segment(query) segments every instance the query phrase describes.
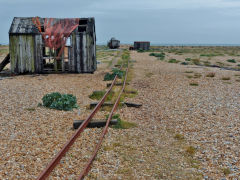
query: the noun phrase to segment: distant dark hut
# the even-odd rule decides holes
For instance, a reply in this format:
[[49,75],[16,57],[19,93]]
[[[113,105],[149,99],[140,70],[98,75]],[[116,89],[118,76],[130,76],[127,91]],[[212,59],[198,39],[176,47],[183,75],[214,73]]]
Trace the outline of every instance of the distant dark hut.
[[[38,18],[42,29],[37,28],[33,21],[31,17],[15,17],[10,28],[9,33],[9,48],[11,68],[11,72],[16,74],[27,73],[36,73],[59,72],[86,73],[93,73],[96,69],[96,46],[95,23],[95,18],[83,18],[75,19],[78,24],[75,25],[76,27],[71,33],[67,40],[66,46],[64,43],[63,52],[59,58],[56,58],[58,53],[59,49],[53,50],[46,46],[42,34],[45,30],[44,25],[45,18]],[[65,21],[67,19],[62,19],[54,18],[52,23]]]
[[150,42],[148,41],[135,41],[134,44],[134,49],[137,50],[149,50],[150,46]]
[[114,38],[110,38],[112,39],[108,42],[108,47],[111,49],[116,49],[120,47],[120,41]]

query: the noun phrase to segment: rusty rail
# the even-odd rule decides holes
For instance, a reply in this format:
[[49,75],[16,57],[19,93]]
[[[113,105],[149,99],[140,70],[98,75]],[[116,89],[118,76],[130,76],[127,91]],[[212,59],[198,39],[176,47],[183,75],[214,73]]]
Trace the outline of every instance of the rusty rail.
[[128,71],[128,66],[126,70],[124,82],[121,90],[113,107],[111,111],[107,120],[106,125],[103,131],[102,132],[101,137],[96,147],[95,146],[95,150],[93,154],[89,160],[83,171],[81,173],[78,179],[79,180],[83,180],[84,178],[88,173],[91,168],[91,165],[95,158],[97,154],[98,150],[99,150],[102,143],[103,139],[107,132],[109,124],[112,118],[114,112],[118,106],[120,99],[121,96],[125,88],[126,82]]

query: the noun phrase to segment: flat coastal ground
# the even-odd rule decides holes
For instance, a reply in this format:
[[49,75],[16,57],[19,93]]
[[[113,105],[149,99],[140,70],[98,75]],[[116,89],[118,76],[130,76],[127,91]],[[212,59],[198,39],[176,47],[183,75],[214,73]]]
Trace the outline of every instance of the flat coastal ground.
[[[126,98],[125,101],[139,103],[143,105],[140,109],[123,107],[118,109],[117,112],[122,120],[134,123],[136,127],[125,129],[118,129],[110,128],[96,159],[92,165],[92,169],[86,179],[235,179],[239,179],[240,175],[240,75],[239,67],[240,61],[240,48],[236,47],[155,47],[149,52],[130,51],[131,66],[130,75],[132,79],[127,87],[138,91],[137,95],[131,98]],[[73,119],[85,119],[90,112],[86,107],[92,100],[88,97],[93,91],[106,89],[107,82],[103,80],[104,75],[121,57],[121,51],[109,51],[102,47],[98,49],[97,58],[100,63],[97,71],[93,74],[53,74],[45,76],[16,76],[0,80],[0,158],[0,179],[34,179],[47,164],[74,132],[72,125]],[[96,142],[101,129],[87,129],[81,137],[74,145],[48,179],[75,179],[80,172],[90,156]],[[81,109],[68,112],[53,110],[37,106],[44,94],[56,91],[76,95]],[[104,118],[108,111],[102,111],[97,114],[97,118]],[[152,53],[165,53],[163,58],[152,56],[148,56]],[[214,65],[219,67],[210,67]]]

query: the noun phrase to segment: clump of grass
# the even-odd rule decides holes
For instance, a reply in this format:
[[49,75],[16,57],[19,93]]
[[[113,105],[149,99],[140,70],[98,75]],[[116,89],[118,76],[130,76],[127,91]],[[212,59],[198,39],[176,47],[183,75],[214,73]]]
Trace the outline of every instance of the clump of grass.
[[138,50],[136,51],[140,53],[146,52],[142,49],[140,49]]
[[211,54],[200,54],[200,56],[205,57],[211,57],[218,56],[222,56],[224,54],[216,54],[218,53],[214,54],[215,53]]
[[32,111],[30,112],[37,110],[34,108],[26,108],[27,111]]
[[199,84],[195,82],[193,82],[189,84],[191,85],[189,86],[198,86]]
[[191,59],[191,62],[196,65],[200,65],[201,64],[199,59]]
[[196,148],[192,146],[188,146],[186,149],[186,153],[191,156],[195,156],[194,155],[196,152]]
[[125,97],[130,98],[131,98],[135,97],[138,93],[138,91],[134,89],[128,88],[127,87],[124,91],[124,94],[123,92],[120,98],[120,102],[123,102],[125,98]]
[[217,63],[220,67],[224,67],[225,64],[221,62],[216,62],[216,65]]
[[157,57],[161,60],[163,60],[165,57],[165,53],[161,52],[162,53],[150,53],[149,56],[153,56]]
[[225,80],[230,80],[232,78],[228,77],[223,77],[220,79]]
[[236,65],[239,67],[240,67],[240,64]]
[[200,78],[202,75],[199,73],[194,73],[194,78]]
[[190,79],[193,78],[193,77],[194,76],[190,75],[185,76]]
[[173,137],[178,140],[183,140],[184,139],[184,135],[180,134],[177,134]]
[[171,59],[167,62],[170,63],[177,63],[181,61],[175,59]]
[[193,71],[185,71],[185,73],[193,73]]
[[215,73],[213,72],[211,72],[207,74],[206,77],[215,77]]
[[[94,92],[90,95],[89,96],[90,99],[99,100],[103,97],[106,92],[107,91],[102,90],[104,91],[92,91]],[[111,101],[112,98],[114,94],[115,93],[111,91],[106,98],[106,101]]]
[[107,91],[92,91],[94,92],[90,95],[89,96],[90,99],[100,100],[106,92]]
[[149,72],[144,75],[149,78],[153,75],[155,75],[153,73]]
[[191,61],[191,58],[186,58],[185,61]]
[[223,171],[224,175],[229,175],[231,172],[232,171],[228,168],[224,168]]
[[227,62],[234,63],[236,63],[236,60],[234,59],[228,59]]
[[203,61],[205,67],[206,66],[210,66],[212,64],[208,61]]
[[134,123],[129,122],[121,120],[120,117],[120,115],[119,114],[115,114],[112,118],[113,119],[117,119],[117,124],[112,126],[112,128],[119,129],[127,129],[136,127],[137,125]]
[[183,62],[180,64],[184,65],[188,65],[188,62]]

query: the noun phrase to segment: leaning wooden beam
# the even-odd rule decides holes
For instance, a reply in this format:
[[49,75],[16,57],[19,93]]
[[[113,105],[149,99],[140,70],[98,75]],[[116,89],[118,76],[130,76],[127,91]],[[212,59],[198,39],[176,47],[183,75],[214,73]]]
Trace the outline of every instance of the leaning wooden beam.
[[129,102],[124,102],[124,104],[128,107],[132,107],[139,108],[143,105],[141,104],[131,103]]
[[10,54],[7,54],[7,55],[4,59],[0,64],[0,73],[9,62],[10,64]]
[[[97,128],[104,127],[106,124],[106,120],[93,120],[89,122],[87,126],[87,127],[92,128]],[[76,129],[78,129],[83,122],[85,120],[74,120],[73,124],[73,128]],[[116,120],[118,119],[114,119],[110,121],[110,125],[116,125],[118,121]]]
[[[119,103],[122,105],[126,105],[128,107],[132,107],[139,108],[143,105],[142,104],[138,104],[129,102],[123,102]],[[112,107],[113,105],[113,103],[109,102],[104,102],[102,106],[103,107]],[[90,104],[90,109],[93,109],[98,103],[99,102],[94,102]]]

